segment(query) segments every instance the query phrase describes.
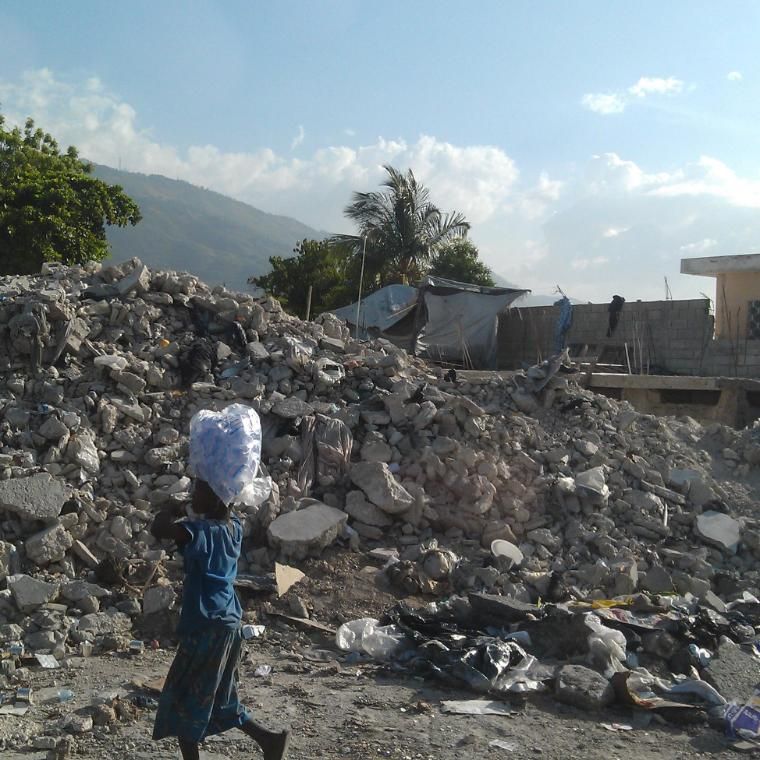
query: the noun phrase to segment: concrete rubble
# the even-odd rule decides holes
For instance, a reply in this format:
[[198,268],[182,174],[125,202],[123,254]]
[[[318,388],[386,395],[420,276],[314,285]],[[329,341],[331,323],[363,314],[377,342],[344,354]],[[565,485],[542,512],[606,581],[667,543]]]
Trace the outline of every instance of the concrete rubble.
[[[273,297],[209,287],[190,274],[152,271],[137,260],[118,266],[73,268],[48,265],[40,276],[0,277],[0,631],[7,646],[21,621],[27,643],[46,630],[56,632],[54,648],[126,633],[141,615],[171,610],[176,600],[162,550],[147,529],[160,507],[188,503],[191,480],[186,465],[189,420],[197,410],[244,402],[259,411],[264,433],[263,463],[275,486],[267,503],[244,514],[246,543],[239,570],[251,574],[273,572],[275,560],[313,557],[338,540],[359,551],[396,545],[404,562],[425,559],[427,542],[466,547],[471,563],[457,578],[458,591],[486,591],[529,603],[555,595],[596,600],[643,590],[730,601],[759,589],[760,523],[750,488],[760,479],[760,426],[742,430],[638,413],[629,405],[582,389],[569,367],[558,362],[512,374],[447,374],[383,340],[355,341],[342,321],[328,314],[308,323],[287,315]],[[489,546],[499,538],[517,545],[524,558],[518,569],[491,561]],[[113,586],[146,587],[144,595],[126,600],[107,588],[106,569]],[[570,695],[582,672],[566,671],[559,693]],[[609,693],[602,687],[596,700],[604,704]],[[28,616],[52,607],[56,615]]]

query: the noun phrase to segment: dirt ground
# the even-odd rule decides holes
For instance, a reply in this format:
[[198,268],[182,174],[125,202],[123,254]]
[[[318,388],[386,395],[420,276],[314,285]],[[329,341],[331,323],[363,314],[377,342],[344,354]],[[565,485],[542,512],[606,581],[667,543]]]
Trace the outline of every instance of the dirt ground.
[[[593,715],[559,704],[547,695],[534,695],[526,701],[514,700],[511,715],[463,716],[443,713],[441,701],[475,699],[479,695],[441,683],[425,682],[376,663],[346,663],[328,634],[300,630],[287,621],[265,616],[265,609],[287,611],[287,599],[273,603],[270,598],[247,598],[247,617],[266,624],[264,637],[246,642],[241,671],[241,693],[245,702],[265,725],[291,724],[294,733],[290,758],[301,760],[316,758],[390,758],[394,760],[451,760],[486,757],[628,760],[706,757],[732,753],[720,732],[707,725],[677,726],[648,721],[649,716],[616,709]],[[92,704],[118,696],[125,707],[122,720],[75,738],[72,757],[88,760],[146,758],[161,760],[180,757],[173,739],[155,743],[150,739],[157,695],[136,685],[165,675],[173,656],[169,639],[160,649],[133,656],[117,653],[69,660],[67,669],[31,671],[34,705],[25,717],[0,716],[0,756],[5,760],[44,759],[46,750],[31,748],[34,737],[46,733],[70,713],[88,714]],[[394,595],[375,586],[376,567],[358,555],[339,554],[304,565],[310,577],[297,587],[299,596],[311,607],[314,619],[333,626],[358,616],[377,615],[394,601]],[[206,741],[204,757],[208,760],[255,758],[261,754],[241,732],[232,732]],[[60,704],[56,694],[61,687],[73,690],[74,699]],[[253,673],[258,665],[272,665],[272,676],[260,678]],[[632,730],[610,730],[616,723],[633,726]]]

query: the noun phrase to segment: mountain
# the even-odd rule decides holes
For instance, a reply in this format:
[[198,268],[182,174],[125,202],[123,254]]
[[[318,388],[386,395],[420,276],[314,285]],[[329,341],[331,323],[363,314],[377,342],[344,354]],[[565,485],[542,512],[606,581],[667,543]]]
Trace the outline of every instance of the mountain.
[[290,217],[273,215],[215,192],[184,182],[157,175],[147,175],[117,170],[103,165],[94,165],[93,174],[108,183],[121,185],[140,207],[143,219],[136,227],[109,228],[108,235],[115,263],[137,256],[151,267],[191,272],[210,284],[223,284],[244,291],[248,277],[269,272],[268,258],[272,256],[290,256],[296,243],[305,238],[323,239],[326,235]]

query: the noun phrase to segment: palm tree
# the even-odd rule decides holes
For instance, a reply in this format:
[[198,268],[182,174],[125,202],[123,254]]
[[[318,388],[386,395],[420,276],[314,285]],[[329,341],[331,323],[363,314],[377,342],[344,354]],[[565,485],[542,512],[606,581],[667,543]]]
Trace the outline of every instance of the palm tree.
[[385,190],[377,192],[354,193],[352,202],[344,211],[346,216],[358,224],[359,232],[357,236],[341,235],[335,237],[336,241],[353,244],[355,252],[361,256],[366,242],[366,262],[369,284],[373,278],[377,286],[400,280],[405,283],[414,281],[424,274],[425,266],[440,246],[454,238],[465,237],[470,225],[460,212],[444,214],[430,201],[428,189],[418,182],[411,169],[404,173],[386,164],[387,179],[381,185]]

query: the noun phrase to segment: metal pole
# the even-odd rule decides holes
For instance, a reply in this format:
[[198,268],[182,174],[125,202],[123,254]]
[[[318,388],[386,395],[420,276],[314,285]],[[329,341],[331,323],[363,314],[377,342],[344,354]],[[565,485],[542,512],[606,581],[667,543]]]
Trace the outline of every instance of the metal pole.
[[360,279],[357,302],[356,315],[356,331],[355,338],[358,339],[359,335],[359,323],[360,317],[361,297],[363,285],[363,278],[365,266],[366,248],[366,235],[363,238],[363,247],[362,260],[360,274]]
[[307,298],[306,312],[305,321],[309,321],[310,317],[311,310],[312,296],[313,286],[310,284],[308,289]]

